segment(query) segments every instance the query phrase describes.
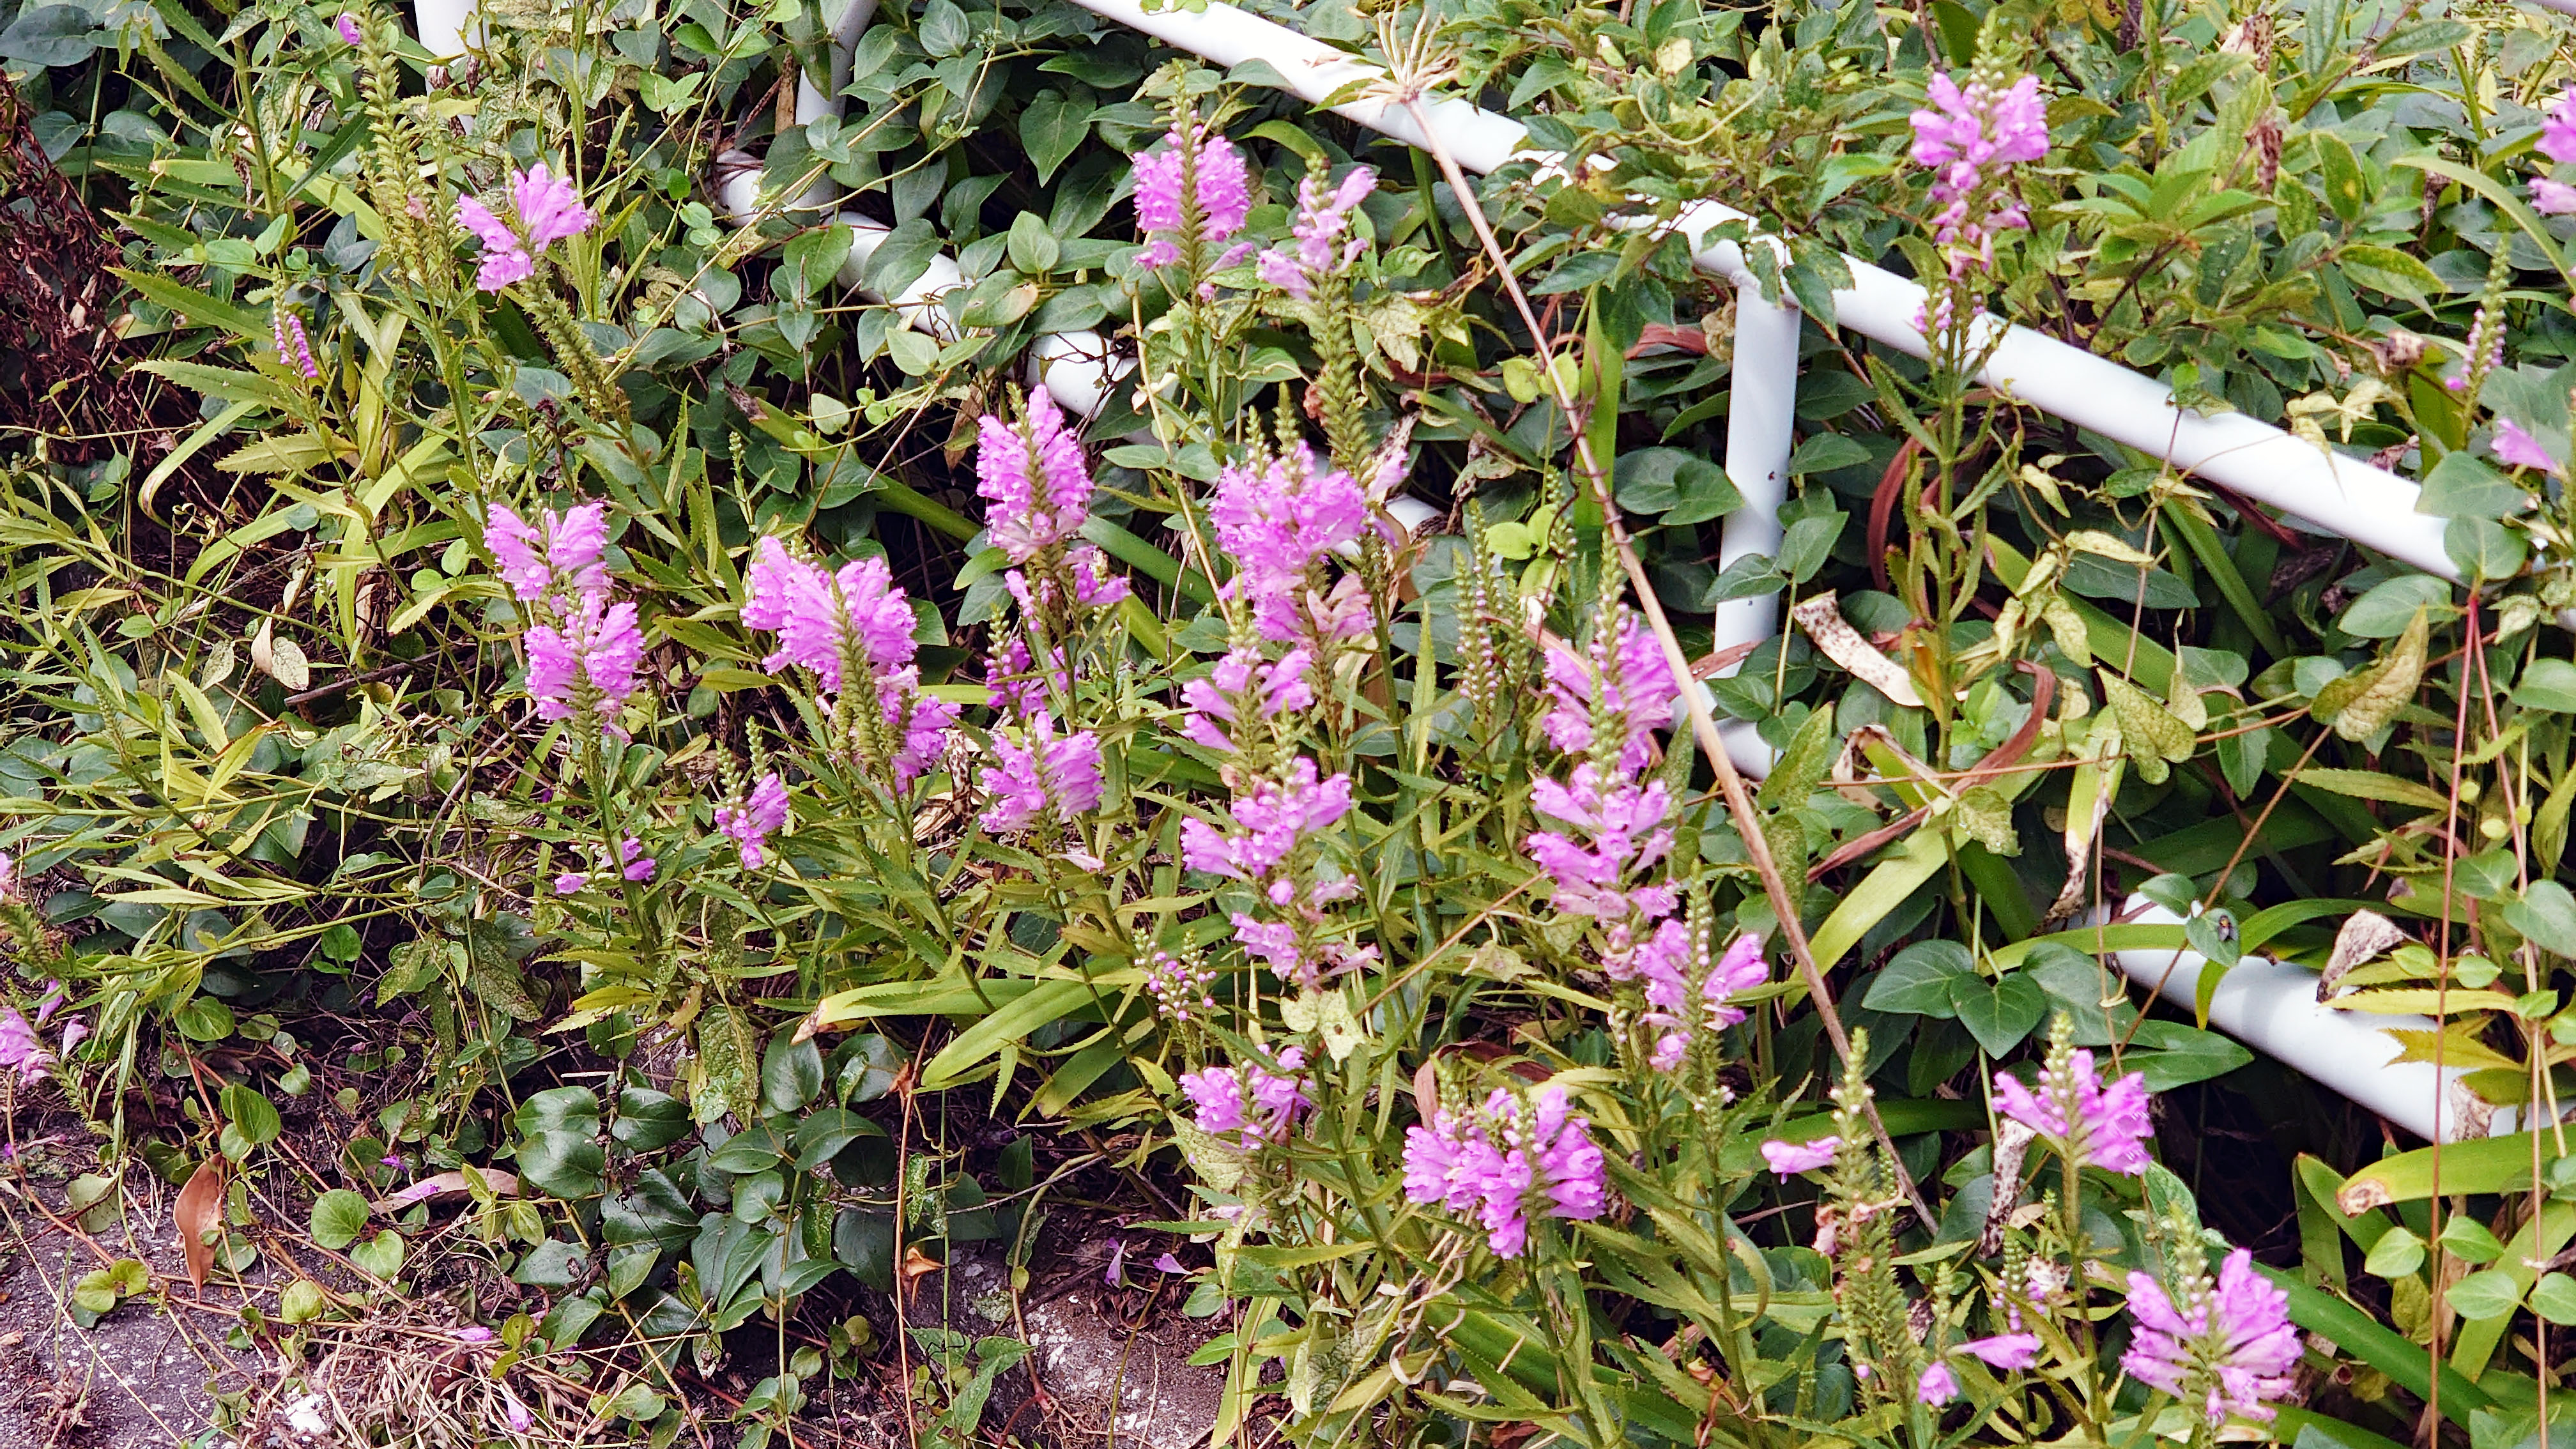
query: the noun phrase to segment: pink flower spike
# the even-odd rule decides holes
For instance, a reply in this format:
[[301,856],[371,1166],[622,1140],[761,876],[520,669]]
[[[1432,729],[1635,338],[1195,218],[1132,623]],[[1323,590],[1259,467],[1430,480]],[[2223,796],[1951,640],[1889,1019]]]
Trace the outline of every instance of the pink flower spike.
[[2490,449],[2498,459],[2514,467],[2538,469],[2554,477],[2565,477],[2565,469],[2538,440],[2510,419],[2499,417]]
[[1840,1136],[1827,1136],[1804,1143],[1796,1143],[1780,1140],[1768,1140],[1761,1144],[1760,1151],[1771,1170],[1782,1177],[1824,1168],[1833,1161],[1841,1143]]

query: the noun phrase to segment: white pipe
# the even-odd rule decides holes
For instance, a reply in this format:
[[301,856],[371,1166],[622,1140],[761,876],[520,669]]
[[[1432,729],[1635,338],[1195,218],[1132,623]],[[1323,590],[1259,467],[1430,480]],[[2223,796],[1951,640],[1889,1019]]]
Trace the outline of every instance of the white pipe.
[[[2401,1050],[2387,1030],[2431,1030],[2437,1024],[2423,1016],[2365,1014],[2334,1009],[2316,1000],[2319,977],[2305,968],[2249,954],[2230,967],[2210,998],[2208,1021],[2229,1036],[2271,1056],[2427,1140],[2453,1141],[2513,1131],[2518,1113],[2499,1107],[2484,1121],[2466,1108],[2470,1093],[2459,1082],[2467,1069],[2395,1060]],[[2194,1007],[2205,956],[2187,949],[2123,948],[2106,953],[2125,975],[2188,1009]],[[2183,919],[2138,894],[2128,898],[2126,918],[2136,924],[2181,925]]]
[[481,44],[481,33],[476,0],[414,0],[415,27],[421,44],[432,58],[444,62],[463,56],[469,47]]
[[[2003,335],[1980,379],[2038,408],[2254,498],[2312,519],[2333,519],[2340,534],[2447,580],[2460,576],[2441,544],[2445,520],[2417,513],[2418,486],[2363,462],[2328,453],[2241,413],[2204,416],[2178,409],[2167,386],[2100,357],[2024,328],[1985,319]],[[1074,0],[1085,8],[1228,67],[1258,59],[1282,76],[1291,91],[1318,106],[1345,87],[1372,96],[1330,107],[1334,112],[1395,139],[1428,149],[1432,140],[1402,105],[1382,97],[1393,90],[1383,69],[1217,0],[1195,10],[1175,6],[1149,13],[1141,0]],[[1929,350],[1915,322],[1927,302],[1923,288],[1860,259],[1845,257],[1855,284],[1834,294],[1838,324],[1920,358]],[[1421,104],[1442,148],[1469,171],[1488,172],[1521,155],[1526,129],[1510,118],[1450,98]],[[1707,241],[1709,230],[1749,215],[1712,201],[1687,205],[1672,225],[1691,239],[1698,267],[1725,275],[1744,270],[1736,244]]]
[[[1736,316],[1728,383],[1731,391],[1724,468],[1743,500],[1722,526],[1718,570],[1758,554],[1778,558],[1784,533],[1778,514],[1786,499],[1802,316],[1793,305],[1765,301],[1747,275],[1735,279]],[[1778,592],[1718,603],[1713,610],[1713,653],[1772,639],[1779,622]],[[1720,739],[1736,768],[1756,778],[1766,777],[1778,753],[1762,739],[1753,721],[1729,720],[1719,728]],[[1719,670],[1719,677],[1735,674],[1741,661]]]

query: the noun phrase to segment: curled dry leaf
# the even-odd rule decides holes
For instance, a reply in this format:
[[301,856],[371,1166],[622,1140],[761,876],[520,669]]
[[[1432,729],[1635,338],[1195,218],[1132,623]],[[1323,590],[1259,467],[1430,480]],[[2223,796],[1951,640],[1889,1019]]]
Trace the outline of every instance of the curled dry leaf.
[[1803,628],[1817,648],[1844,669],[1900,705],[1919,707],[1924,703],[1911,677],[1903,668],[1865,640],[1840,614],[1837,593],[1828,590],[1793,607],[1790,615]]
[[2342,978],[2357,966],[2387,953],[2411,938],[2385,917],[2372,911],[2356,911],[2339,930],[2327,964],[2320,977],[2316,991],[2317,1000],[2322,1003],[2330,1000]]
[[202,1290],[211,1270],[215,1250],[209,1240],[220,1226],[224,1191],[224,1159],[213,1156],[200,1165],[190,1177],[177,1198],[173,1216],[191,1285]]
[[310,667],[299,646],[292,639],[279,639],[274,636],[274,620],[263,620],[252,641],[250,654],[253,665],[276,680],[292,693],[309,688],[311,682]]

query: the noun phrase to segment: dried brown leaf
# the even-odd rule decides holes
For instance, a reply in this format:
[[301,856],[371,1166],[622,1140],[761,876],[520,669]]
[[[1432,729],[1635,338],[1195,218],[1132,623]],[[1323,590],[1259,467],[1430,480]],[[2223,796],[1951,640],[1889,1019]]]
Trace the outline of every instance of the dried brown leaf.
[[190,1177],[177,1198],[173,1216],[190,1281],[199,1290],[206,1285],[215,1252],[210,1239],[220,1227],[225,1183],[224,1159],[218,1156],[205,1160]]

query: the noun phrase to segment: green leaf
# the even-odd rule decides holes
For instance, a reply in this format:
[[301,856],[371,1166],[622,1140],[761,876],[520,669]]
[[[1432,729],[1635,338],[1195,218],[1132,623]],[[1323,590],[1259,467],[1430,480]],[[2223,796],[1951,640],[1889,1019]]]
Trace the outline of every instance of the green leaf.
[[320,1285],[309,1279],[299,1278],[284,1289],[280,1296],[279,1317],[289,1324],[298,1324],[311,1322],[320,1318],[326,1307],[326,1298]]
[[256,1089],[238,1083],[225,1085],[220,1094],[219,1104],[224,1117],[250,1146],[263,1146],[277,1139],[282,1131],[282,1122],[276,1108]]
[[2427,1255],[2426,1246],[2420,1237],[2402,1226],[2388,1229],[2368,1252],[2364,1264],[2366,1271],[2385,1279],[2394,1279],[2415,1273],[2420,1269]]
[[1097,108],[1047,89],[1038,93],[1021,113],[1018,130],[1024,151],[1037,168],[1037,180],[1042,186],[1084,140]]
[[2492,1263],[2504,1255],[2505,1247],[2486,1226],[2466,1214],[2453,1214],[2445,1223],[2438,1240],[2452,1254],[2472,1263],[2483,1264]]
[[0,34],[0,58],[15,60],[32,67],[71,66],[87,59],[96,48],[97,26],[90,11],[76,5],[50,5],[25,11]]
[[2310,133],[2319,159],[2325,198],[2330,209],[2347,226],[2358,223],[2367,212],[2370,194],[2361,163],[2349,144],[2333,133],[2321,130]]
[[1953,976],[1948,983],[1957,1018],[1989,1056],[2001,1056],[2028,1036],[2045,1015],[2050,999],[2037,982],[2017,973],[1990,982],[1974,977]]
[[1956,987],[1981,980],[1966,946],[1947,940],[1927,940],[1910,944],[1897,954],[1873,982],[1862,1003],[1868,1010],[1951,1019],[1958,1015]]
[[922,1068],[921,1086],[934,1091],[955,1085],[968,1071],[1005,1047],[1021,1040],[1035,1030],[1092,1001],[1095,991],[1103,995],[1142,980],[1140,972],[1130,968],[1115,972],[1096,974],[1091,984],[1078,979],[1050,979],[961,1032]]
[[543,1131],[521,1146],[517,1160],[520,1179],[553,1196],[568,1201],[582,1200],[601,1192],[605,1158],[604,1150],[596,1141],[564,1131]]
[[2422,262],[2403,252],[2383,246],[2355,245],[2344,247],[2336,259],[2347,278],[2363,286],[2418,303],[2443,290],[2441,281]]
[[2394,648],[2373,665],[2335,679],[2319,690],[2310,707],[2312,716],[2330,725],[2338,736],[2349,741],[2364,741],[2383,727],[2414,694],[2422,675],[2428,634],[2427,612],[2419,609]]
[[2529,1301],[2535,1312],[2551,1323],[2560,1326],[2576,1325],[2576,1279],[2571,1279],[2567,1273],[2554,1271],[2543,1276],[2530,1292]]
[[526,1286],[553,1289],[567,1288],[580,1277],[586,1267],[586,1256],[579,1244],[550,1238],[527,1252],[511,1276],[513,1281]]
[[2474,1321],[2501,1317],[2513,1311],[2520,1301],[2521,1289],[2510,1273],[2500,1270],[2486,1270],[2468,1275],[2452,1285],[2444,1296],[2448,1305],[2463,1318]]
[[366,1228],[368,1217],[367,1202],[361,1195],[348,1189],[332,1189],[322,1194],[314,1203],[310,1218],[312,1236],[317,1245],[336,1252],[353,1243]]
[[779,1030],[768,1045],[762,1068],[763,1098],[768,1110],[778,1113],[794,1113],[818,1096],[823,1086],[823,1064],[820,1049],[812,1039],[795,1042],[793,1028]]
[[2561,713],[2576,713],[2576,663],[2554,658],[2533,660],[2511,693],[2512,702],[2522,707]]
[[2519,484],[2463,450],[2446,453],[2425,477],[2416,507],[2418,512],[2441,517],[2474,517],[2497,519],[2522,510],[2530,504],[2532,498]]
[[2554,880],[2535,881],[2523,893],[2521,899],[2504,907],[2504,921],[2533,943],[2558,956],[2576,959],[2576,897]]
[[773,1129],[764,1124],[734,1135],[708,1155],[707,1165],[723,1173],[740,1176],[764,1171],[776,1165],[783,1155],[783,1149]]
[[691,1125],[686,1105],[676,1098],[654,1090],[628,1085],[620,1089],[617,1115],[611,1129],[612,1138],[630,1152],[643,1153],[666,1146],[687,1135]]
[[884,1138],[887,1134],[878,1124],[844,1108],[827,1107],[810,1114],[798,1123],[795,1136],[798,1153],[797,1168],[808,1172],[829,1163],[848,1144],[862,1137]]
[[355,1245],[349,1251],[350,1260],[362,1270],[381,1280],[391,1281],[400,1271],[405,1256],[406,1242],[399,1232],[387,1228],[379,1231],[366,1241]]
[[908,1057],[902,1047],[892,1039],[877,1033],[861,1033],[850,1038],[834,1053],[836,1093],[843,1105],[854,1105],[882,1098],[890,1091]]
[[2356,599],[2336,622],[2347,633],[2361,638],[2382,639],[2397,637],[2408,627],[2418,609],[2450,609],[2452,587],[2448,581],[2426,574],[2407,574],[2381,582]]
[[2344,796],[2406,806],[2426,811],[2440,811],[2447,808],[2447,797],[2423,784],[2380,773],[2359,770],[2310,768],[2299,771],[2294,778],[2298,782]]
[[1654,447],[1621,454],[1614,469],[1619,507],[1632,512],[1660,514],[1665,525],[1676,526],[1708,521],[1742,506],[1741,496],[1719,465],[1682,449]]
[[2524,534],[2492,519],[2464,516],[2451,518],[2444,531],[2444,552],[2467,579],[2482,581],[2506,580],[2519,575],[2528,561],[2529,551]]
[[513,1116],[514,1125],[521,1134],[531,1136],[548,1131],[558,1131],[580,1136],[596,1134],[599,1114],[598,1099],[590,1089],[567,1086],[538,1092],[524,1101]]
[[2121,1058],[2128,1067],[2143,1074],[2148,1091],[2158,1093],[2224,1075],[2254,1060],[2251,1052],[2230,1038],[2180,1022],[2152,1019],[2138,1023],[2132,1036],[2132,1048]]

